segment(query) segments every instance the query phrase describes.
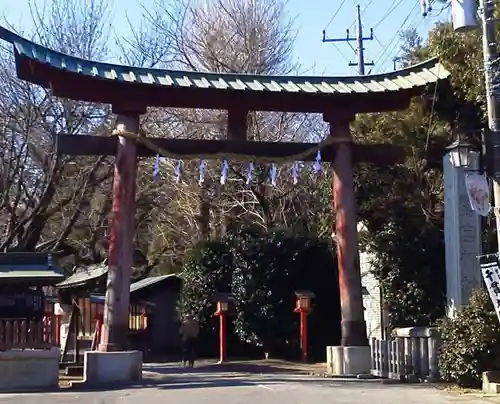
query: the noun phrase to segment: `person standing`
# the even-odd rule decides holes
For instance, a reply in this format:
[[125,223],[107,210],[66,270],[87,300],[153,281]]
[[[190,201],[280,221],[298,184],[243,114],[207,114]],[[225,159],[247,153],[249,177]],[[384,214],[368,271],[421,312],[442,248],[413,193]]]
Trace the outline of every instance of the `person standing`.
[[196,342],[199,332],[199,324],[196,318],[191,313],[185,316],[184,320],[181,325],[179,332],[181,337],[183,350],[183,365],[186,366],[186,362],[188,363],[190,368],[194,367],[195,353],[195,348]]

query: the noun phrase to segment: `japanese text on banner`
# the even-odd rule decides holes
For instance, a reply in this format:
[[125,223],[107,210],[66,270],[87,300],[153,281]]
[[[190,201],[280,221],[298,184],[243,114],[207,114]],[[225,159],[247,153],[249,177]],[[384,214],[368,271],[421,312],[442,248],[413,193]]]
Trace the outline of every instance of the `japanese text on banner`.
[[498,263],[495,259],[495,262],[485,263],[481,265],[481,271],[487,288],[491,299],[493,303],[497,317],[500,322],[500,276],[499,272],[500,272]]

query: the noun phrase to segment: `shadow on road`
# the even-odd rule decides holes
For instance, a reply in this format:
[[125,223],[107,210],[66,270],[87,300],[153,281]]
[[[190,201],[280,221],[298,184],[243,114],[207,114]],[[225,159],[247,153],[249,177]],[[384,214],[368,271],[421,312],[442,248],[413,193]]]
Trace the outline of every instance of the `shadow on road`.
[[[343,379],[314,377],[277,371],[273,372],[261,372],[259,367],[259,372],[250,372],[247,367],[237,368],[247,370],[238,372],[231,366],[231,370],[213,366],[203,366],[192,369],[177,366],[171,365],[146,366],[143,380],[135,384],[98,386],[79,385],[76,389],[82,391],[109,391],[125,389],[191,390],[198,389],[245,387],[260,387],[273,389],[273,387],[290,383],[308,384],[308,386],[353,388],[391,389],[408,388],[408,384],[382,384],[380,380],[364,380],[344,378]],[[417,384],[411,388],[429,388],[429,385]]]
[[143,370],[161,374],[198,373],[238,373],[261,374],[290,373],[301,374],[310,373],[309,369],[299,364],[293,364],[285,366],[281,364],[265,363],[232,362],[223,364],[202,362],[192,369],[182,367],[178,364],[169,363],[167,364],[145,364]]

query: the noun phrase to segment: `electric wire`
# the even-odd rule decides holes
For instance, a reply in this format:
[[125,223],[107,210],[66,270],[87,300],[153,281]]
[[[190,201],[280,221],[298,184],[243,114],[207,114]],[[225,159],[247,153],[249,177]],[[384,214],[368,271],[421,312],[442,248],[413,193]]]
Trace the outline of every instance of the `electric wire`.
[[[415,2],[414,6],[409,12],[403,22],[400,26],[396,31],[392,38],[389,42],[387,46],[385,46],[383,50],[377,58],[377,62],[375,63],[376,67],[382,68],[387,59],[392,53],[395,47],[397,46],[398,42],[393,45],[394,41],[396,41],[408,20],[416,10],[418,6],[418,2]],[[387,53],[389,55],[381,62],[380,62]]]
[[372,4],[374,0],[370,0],[363,8],[361,12],[363,15],[365,12],[371,4]]
[[[396,49],[399,45],[401,41],[397,41],[392,44],[392,47],[387,47],[386,50],[386,56],[382,62],[379,62],[378,66],[383,67],[391,56],[391,55],[395,53]],[[408,28],[404,31],[413,30],[417,30],[418,28],[426,19],[422,16],[420,20],[421,21],[417,21],[420,16],[417,12],[412,20],[408,25]],[[397,33],[401,40],[401,36],[404,32],[402,27]],[[399,57],[395,57],[392,61],[399,61],[403,58]],[[394,36],[389,46],[394,40],[398,36]]]
[[326,31],[329,27],[338,14],[342,8],[346,1],[347,0],[342,0],[339,6],[333,15],[330,19],[328,23],[326,25],[324,29]]
[[[373,30],[383,22],[386,18],[392,14],[395,10],[403,1],[404,0],[399,0],[397,3],[394,1],[385,15],[373,26],[372,25],[372,30]],[[365,6],[361,12],[362,16],[368,7],[372,4],[373,0],[370,0],[366,6]],[[352,29],[356,22],[356,20],[354,20],[349,27],[348,30]]]
[[[392,45],[388,52],[386,52],[386,56],[382,62],[380,62],[380,66],[383,67],[390,57],[393,55],[400,43],[400,40],[396,40]],[[419,26],[424,20],[423,16],[420,21],[417,25],[413,26],[414,22],[419,18],[420,14],[416,14],[411,23],[407,25],[409,30],[410,30]],[[401,35],[404,31],[402,26],[397,34],[399,34],[392,39],[394,39],[398,38],[401,39]]]
[[349,58],[342,52],[339,46],[336,45],[338,44],[332,43],[337,52],[345,59],[345,60],[349,65],[350,61]]
[[385,19],[389,17],[396,9],[401,3],[402,5],[403,0],[399,0],[398,2],[395,1],[383,17],[375,24],[374,23],[373,29],[374,29],[380,25],[381,23],[385,21]]

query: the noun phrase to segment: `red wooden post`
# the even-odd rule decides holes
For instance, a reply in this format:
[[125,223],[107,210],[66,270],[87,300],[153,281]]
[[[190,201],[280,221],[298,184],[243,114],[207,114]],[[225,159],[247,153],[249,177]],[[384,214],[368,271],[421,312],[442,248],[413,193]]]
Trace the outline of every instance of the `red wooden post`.
[[227,318],[229,307],[229,302],[226,295],[223,301],[219,300],[217,303],[217,309],[214,315],[219,317],[219,348],[220,358],[219,363],[223,363],[227,361]]
[[307,314],[308,314],[305,310],[301,310],[300,313],[300,334],[302,361],[307,361],[308,359],[308,343],[307,320]]
[[220,347],[220,363],[223,363],[227,361],[227,324],[226,313],[222,312],[221,311],[220,318],[220,328],[219,333],[220,333],[219,337]]
[[103,313],[99,313],[97,314],[96,323],[97,341],[101,341],[102,334],[103,318]]
[[333,165],[333,205],[335,213],[335,232],[337,248],[338,271],[341,307],[341,346],[368,346],[362,298],[362,288],[357,245],[357,221],[354,191],[352,151],[353,142],[349,126],[349,119],[340,120],[332,119],[324,119],[330,122],[330,135],[339,138],[336,154]]
[[103,326],[99,348],[100,351],[126,350],[129,325],[129,308],[130,280],[132,268],[133,248],[133,239],[135,224],[135,196],[137,169],[136,141],[119,135],[121,133],[138,133],[139,127],[139,113],[134,113],[118,115],[114,134],[117,134],[119,139],[115,165],[113,188],[112,222],[108,258],[108,276],[104,312]]
[[296,291],[295,293],[297,298],[296,302],[296,306],[294,311],[299,313],[300,317],[300,337],[301,357],[302,361],[308,361],[308,336],[307,317],[310,312],[312,308],[311,304],[311,300],[314,296],[314,293],[311,291]]
[[61,343],[61,337],[60,332],[62,324],[62,320],[60,315],[56,315],[55,318],[56,318],[55,335],[56,343],[59,347]]

